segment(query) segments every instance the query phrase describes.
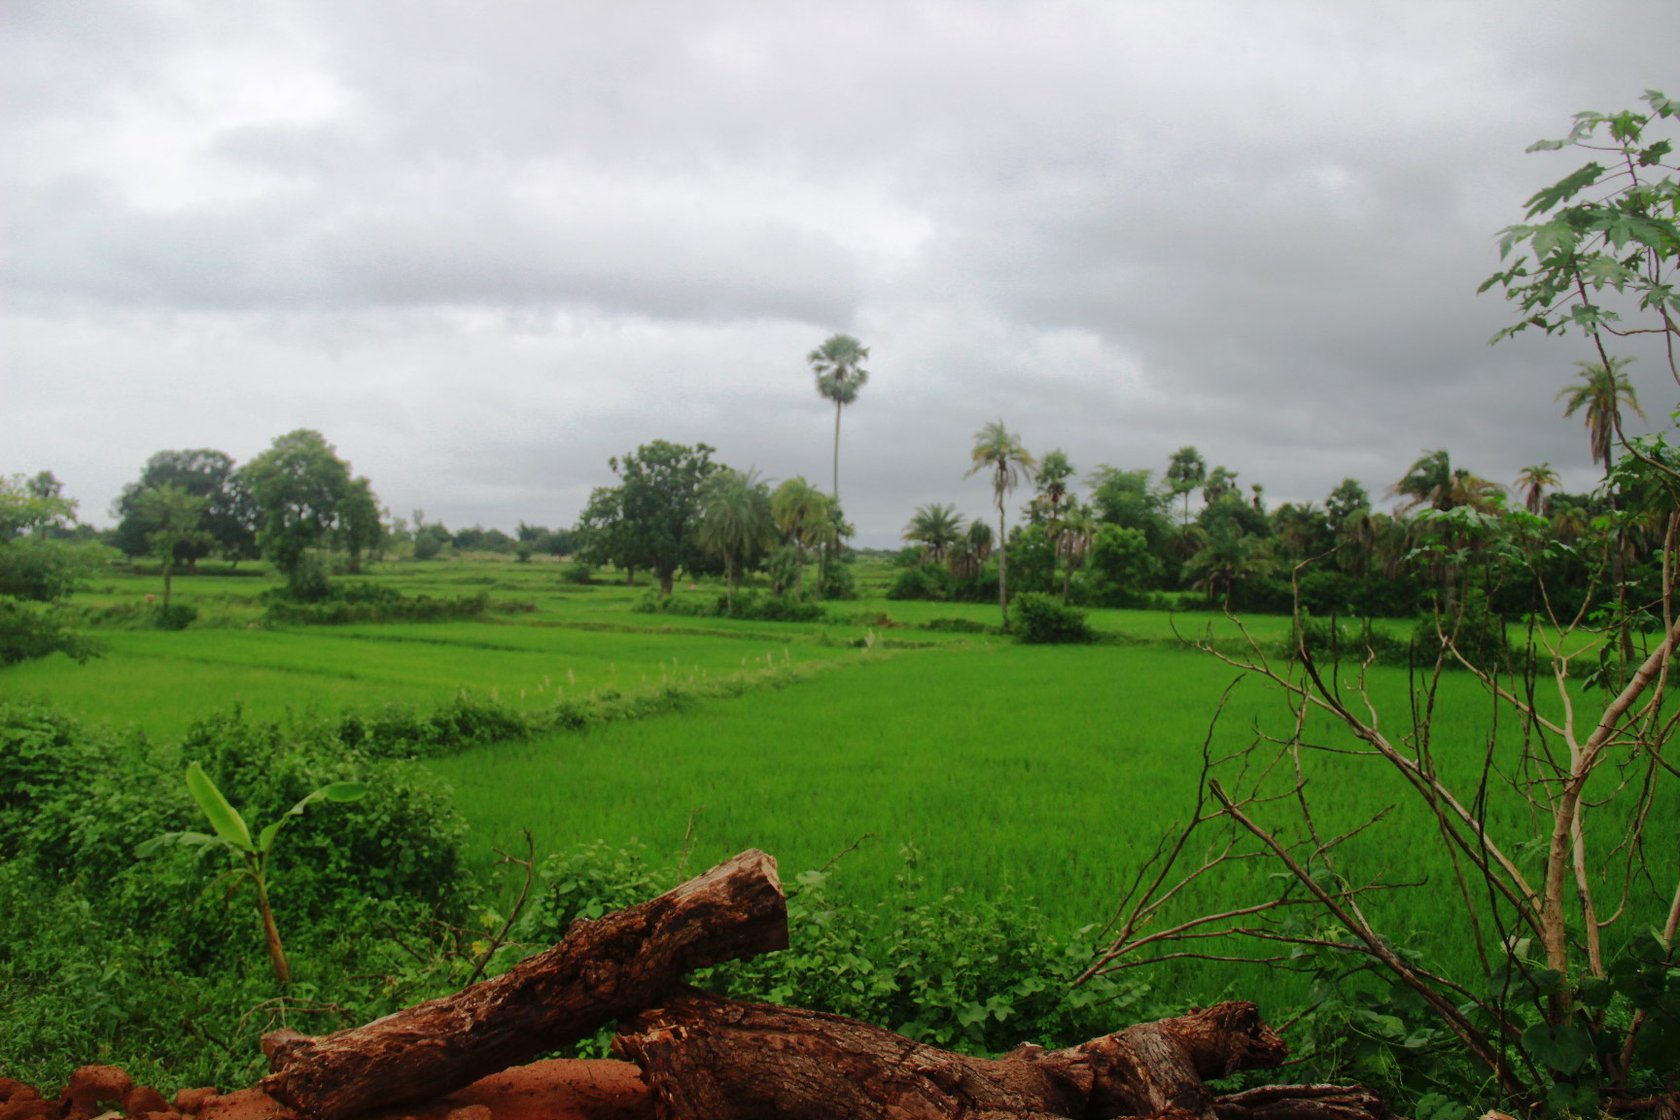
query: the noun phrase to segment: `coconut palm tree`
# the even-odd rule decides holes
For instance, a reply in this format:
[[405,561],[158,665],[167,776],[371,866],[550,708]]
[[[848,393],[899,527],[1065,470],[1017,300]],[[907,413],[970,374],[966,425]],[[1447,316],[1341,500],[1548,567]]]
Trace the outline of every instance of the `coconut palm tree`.
[[[1578,411],[1583,412],[1594,462],[1602,463],[1607,481],[1611,475],[1613,444],[1622,439],[1621,409],[1624,405],[1643,419],[1643,413],[1632,385],[1624,371],[1631,358],[1615,357],[1603,362],[1576,362],[1580,382],[1558,391],[1557,399],[1565,401],[1565,418],[1571,417]],[[1616,529],[1610,542],[1612,582],[1615,586],[1618,606],[1618,644],[1624,670],[1633,659],[1634,651],[1627,615],[1627,589],[1625,553],[1628,545],[1624,530]],[[1611,524],[1618,526],[1616,494],[1610,490]]]
[[860,364],[869,357],[869,350],[854,337],[844,334],[834,334],[808,355],[808,362],[815,376],[817,390],[821,396],[835,403],[835,425],[833,459],[833,499],[838,503],[838,458],[841,410],[855,401],[861,388],[867,383],[869,374]]
[[774,540],[775,530],[769,488],[755,469],[744,472],[725,467],[709,475],[701,487],[698,535],[702,547],[723,558],[726,578],[726,597],[731,604],[745,566],[752,564]]
[[1005,497],[1024,479],[1031,482],[1037,467],[1036,460],[1015,435],[1000,420],[986,424],[975,436],[975,442],[971,452],[971,466],[964,478],[983,472],[990,474],[999,521],[997,548],[999,557],[999,601],[1003,627],[1008,627],[1006,576],[1007,559],[1005,521]]
[[1540,516],[1544,507],[1544,499],[1546,491],[1556,489],[1560,481],[1558,473],[1550,466],[1549,461],[1524,467],[1515,481],[1515,486],[1523,495],[1525,508],[1532,514]]
[[1594,463],[1602,463],[1607,478],[1611,467],[1612,445],[1621,438],[1621,409],[1625,406],[1643,419],[1645,415],[1638,402],[1636,393],[1624,369],[1632,358],[1612,358],[1607,362],[1577,362],[1579,383],[1564,387],[1555,398],[1566,402],[1565,419],[1583,411]]
[[960,539],[962,534],[961,519],[954,506],[936,503],[918,507],[903,533],[902,539],[923,545],[923,563],[944,563],[951,546]]

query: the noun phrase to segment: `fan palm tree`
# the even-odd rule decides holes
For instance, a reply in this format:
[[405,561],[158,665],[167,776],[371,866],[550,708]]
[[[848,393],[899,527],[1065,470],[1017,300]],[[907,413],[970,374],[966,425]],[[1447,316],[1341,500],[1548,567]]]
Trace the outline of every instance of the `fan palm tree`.
[[725,564],[726,596],[731,605],[745,566],[752,564],[773,541],[775,532],[770,491],[756,469],[744,472],[726,467],[710,474],[702,485],[698,537],[703,548],[720,556]]
[[1612,445],[1621,438],[1621,409],[1625,406],[1643,419],[1645,415],[1638,402],[1636,393],[1624,370],[1631,358],[1612,358],[1607,362],[1577,362],[1579,382],[1561,389],[1555,398],[1566,402],[1565,419],[1579,411],[1584,413],[1593,461],[1602,464],[1607,478],[1611,467]]
[[1543,512],[1545,492],[1556,489],[1560,481],[1558,473],[1550,466],[1549,461],[1523,468],[1515,482],[1515,486],[1523,495],[1525,508],[1532,514],[1539,515]]
[[844,334],[834,334],[808,355],[807,360],[815,376],[817,390],[821,396],[835,403],[835,425],[833,459],[833,499],[839,501],[838,474],[838,459],[841,413],[842,409],[855,401],[861,388],[867,383],[869,374],[860,364],[869,357],[869,350],[854,337]]
[[1008,627],[1006,576],[1007,556],[1005,522],[1005,497],[1024,479],[1031,481],[1037,466],[1036,460],[1015,435],[1000,420],[986,424],[975,436],[975,442],[971,452],[971,466],[964,478],[983,472],[990,474],[999,521],[997,546],[999,558],[999,601],[1003,627]]
[[923,545],[923,563],[944,563],[951,546],[962,536],[961,518],[954,506],[934,503],[918,507],[904,531],[902,539]]

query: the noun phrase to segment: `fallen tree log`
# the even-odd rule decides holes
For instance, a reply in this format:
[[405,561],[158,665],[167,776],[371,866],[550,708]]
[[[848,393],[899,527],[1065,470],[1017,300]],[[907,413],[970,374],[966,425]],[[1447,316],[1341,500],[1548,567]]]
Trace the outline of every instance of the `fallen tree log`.
[[907,1120],[966,1118],[1178,1117],[1205,1120],[1381,1120],[1387,1113],[1380,1100],[1362,1090],[1323,1086],[1272,1087],[1219,1100],[1205,1083],[1241,1070],[1277,1067],[1288,1054],[1284,1042],[1263,1023],[1253,1003],[1224,1003],[1176,1018],[1141,1024],[1062,1051],[1023,1046],[994,1061],[952,1054],[854,1020],[812,1011],[732,1001],[687,990],[622,1027],[613,1049],[641,1066],[662,1120],[773,1120],[784,1117]]
[[576,921],[556,946],[526,960],[507,973],[446,997],[417,1005],[363,1026],[314,1039],[283,1031],[264,1038],[272,1072],[260,1085],[273,1098],[318,1120],[336,1120],[379,1107],[433,1098],[587,1036],[602,1026],[653,1005],[693,969],[787,947],[786,906],[772,857],[751,849],[659,897],[593,921]]

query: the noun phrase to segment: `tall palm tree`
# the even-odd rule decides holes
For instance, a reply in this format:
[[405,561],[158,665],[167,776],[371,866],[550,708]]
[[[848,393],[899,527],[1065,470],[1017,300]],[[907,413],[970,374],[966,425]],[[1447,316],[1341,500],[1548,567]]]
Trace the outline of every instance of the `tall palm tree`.
[[1643,419],[1645,415],[1638,402],[1636,393],[1624,369],[1632,358],[1618,357],[1605,362],[1576,362],[1580,381],[1559,391],[1556,399],[1566,401],[1564,416],[1568,418],[1582,410],[1588,432],[1593,461],[1602,464],[1607,478],[1611,467],[1612,445],[1621,438],[1621,410],[1624,405]]
[[[1604,362],[1576,362],[1580,382],[1558,391],[1557,399],[1565,401],[1565,419],[1583,411],[1593,460],[1602,464],[1607,481],[1611,474],[1613,445],[1622,438],[1621,410],[1624,405],[1643,419],[1644,415],[1625,369],[1631,358],[1617,357]],[[1624,672],[1633,659],[1634,651],[1627,615],[1627,585],[1624,554],[1628,544],[1624,531],[1616,530],[1610,543],[1612,576],[1618,603],[1618,644]],[[1616,494],[1608,487],[1612,513],[1616,510]],[[1619,521],[1612,515],[1611,522],[1615,526]]]
[[1522,493],[1525,507],[1530,514],[1541,515],[1544,505],[1544,498],[1547,490],[1556,490],[1561,478],[1548,462],[1523,467],[1515,482],[1515,487]]
[[1008,627],[1006,576],[1005,496],[1024,479],[1031,481],[1037,466],[1036,460],[1015,435],[1000,420],[986,424],[975,436],[975,442],[971,452],[971,466],[965,475],[965,479],[983,471],[990,474],[999,521],[997,546],[999,558],[999,601],[1003,627]]
[[698,537],[703,548],[720,556],[724,561],[726,580],[726,597],[731,603],[745,566],[754,562],[774,538],[775,527],[772,515],[770,491],[756,469],[744,472],[726,467],[709,475],[702,486]]
[[918,507],[904,531],[902,539],[923,545],[923,563],[943,563],[951,546],[959,540],[962,534],[961,518],[954,506],[933,503]]
[[1202,485],[1207,476],[1207,464],[1195,446],[1184,446],[1172,455],[1165,476],[1172,493],[1183,497],[1182,526],[1188,526],[1188,509],[1190,493]]
[[841,409],[855,401],[861,388],[867,383],[869,374],[860,364],[869,357],[869,350],[854,337],[844,334],[834,334],[808,355],[807,359],[816,378],[816,387],[820,395],[835,403],[835,426],[833,460],[833,499],[839,501],[838,474],[838,459]]

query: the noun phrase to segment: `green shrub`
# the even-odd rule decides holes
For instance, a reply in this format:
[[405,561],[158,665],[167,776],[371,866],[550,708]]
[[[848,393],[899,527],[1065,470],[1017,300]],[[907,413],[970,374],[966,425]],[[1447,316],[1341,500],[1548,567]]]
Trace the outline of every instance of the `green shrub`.
[[1404,668],[1411,662],[1411,643],[1371,627],[1368,620],[1362,623],[1340,622],[1330,619],[1308,617],[1297,621],[1284,656],[1292,658],[1297,655],[1302,641],[1315,660],[1326,662],[1341,660],[1357,663],[1373,660],[1377,664]]
[[893,580],[886,593],[888,600],[909,600],[944,601],[950,598],[954,581],[949,572],[941,566],[920,566],[900,570]]
[[1057,644],[1090,642],[1094,637],[1083,611],[1067,606],[1052,596],[1035,592],[1028,592],[1013,598],[1015,617],[1011,624],[1011,630],[1020,642],[1031,644]]
[[595,582],[595,574],[593,566],[582,560],[575,560],[562,570],[561,577],[565,582],[580,585],[588,585]]
[[480,618],[489,607],[489,597],[486,593],[450,598],[435,598],[424,595],[409,597],[386,585],[369,582],[340,582],[316,600],[299,600],[286,590],[272,590],[261,595],[267,619],[275,623],[330,625],[385,622],[420,622]]
[[197,606],[178,603],[166,605],[159,604],[154,606],[149,613],[151,624],[155,629],[175,631],[184,630],[198,619],[199,613]]
[[920,624],[920,628],[936,632],[971,633],[983,633],[996,631],[997,627],[977,620],[962,618],[936,618]]

